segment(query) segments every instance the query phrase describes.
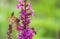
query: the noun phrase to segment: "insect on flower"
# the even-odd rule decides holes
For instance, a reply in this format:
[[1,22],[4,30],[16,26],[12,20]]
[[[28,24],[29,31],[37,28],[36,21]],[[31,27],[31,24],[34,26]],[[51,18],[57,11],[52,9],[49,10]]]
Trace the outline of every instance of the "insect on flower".
[[[14,16],[14,12],[12,12],[11,16],[9,18],[9,26],[7,36],[8,34],[8,39],[12,39],[12,29],[16,29],[18,31],[17,34],[17,39],[32,39],[32,38],[36,33],[36,32],[34,28],[30,28],[29,25],[29,24],[31,21],[30,16],[33,16],[33,12],[32,7],[30,3],[30,1],[26,0],[18,0],[17,8],[20,9],[21,9],[20,16],[18,18]],[[20,21],[21,19],[21,23]],[[19,24],[19,22],[20,22],[20,23]]]
[[18,18],[14,16],[14,12],[12,12],[11,16],[9,18],[9,25],[7,35],[8,35],[8,39],[12,39],[12,29],[16,28],[16,30],[20,20]]
[[14,16],[14,12],[12,12],[11,16],[9,18],[9,24],[12,25],[13,28],[16,28],[18,25],[20,21],[17,17]]

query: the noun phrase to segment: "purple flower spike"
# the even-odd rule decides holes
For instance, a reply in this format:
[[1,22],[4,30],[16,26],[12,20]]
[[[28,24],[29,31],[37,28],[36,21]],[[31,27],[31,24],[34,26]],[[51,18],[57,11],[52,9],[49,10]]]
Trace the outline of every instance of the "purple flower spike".
[[27,3],[27,0],[18,0],[19,4],[17,6],[18,9],[21,9],[21,12],[19,14],[21,15],[17,18],[22,21],[20,23],[17,27],[17,32],[18,30],[17,39],[32,39],[36,31],[35,32],[34,28],[30,28],[29,25],[29,24],[31,21],[30,16],[34,16],[31,4],[30,5],[30,1],[27,5],[26,1]]

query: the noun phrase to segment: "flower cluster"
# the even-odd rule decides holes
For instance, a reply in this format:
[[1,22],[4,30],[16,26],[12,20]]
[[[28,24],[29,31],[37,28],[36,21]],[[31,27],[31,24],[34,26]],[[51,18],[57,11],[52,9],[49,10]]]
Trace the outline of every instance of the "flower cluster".
[[32,39],[32,38],[34,34],[35,33],[37,32],[33,29],[35,28],[31,28],[30,29],[29,24],[31,21],[30,16],[33,16],[33,12],[32,7],[29,1],[27,3],[27,0],[18,0],[19,3],[17,4],[17,8],[22,10],[21,11],[19,14],[21,15],[17,18],[22,21],[21,24],[20,23],[17,27],[18,34],[17,32],[17,38],[20,39]]

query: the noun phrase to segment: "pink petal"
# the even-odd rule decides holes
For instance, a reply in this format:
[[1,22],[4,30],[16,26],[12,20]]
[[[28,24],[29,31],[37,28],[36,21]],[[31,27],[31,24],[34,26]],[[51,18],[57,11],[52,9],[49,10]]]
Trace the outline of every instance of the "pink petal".
[[18,0],[18,2],[21,2],[23,0]]
[[21,4],[17,4],[17,8],[20,9],[22,8]]

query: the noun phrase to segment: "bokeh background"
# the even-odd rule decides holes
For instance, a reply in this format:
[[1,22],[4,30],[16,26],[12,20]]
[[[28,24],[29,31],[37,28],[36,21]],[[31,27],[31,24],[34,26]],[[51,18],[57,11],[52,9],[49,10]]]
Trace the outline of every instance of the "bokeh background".
[[[34,39],[57,39],[57,36],[60,25],[60,0],[31,0],[31,3],[34,10],[34,17],[32,17],[32,23],[31,21],[30,26],[35,28],[37,33],[33,38]],[[20,9],[19,11],[16,7],[16,4],[19,2],[16,0],[0,0],[0,39],[6,39],[7,37],[7,32],[9,23],[8,22],[8,17],[12,14],[10,13],[14,11],[15,13],[16,18],[18,15],[19,17],[19,13]],[[16,36],[16,32],[17,34],[16,30],[13,30],[13,34],[12,32],[13,36],[13,39],[17,39]]]

